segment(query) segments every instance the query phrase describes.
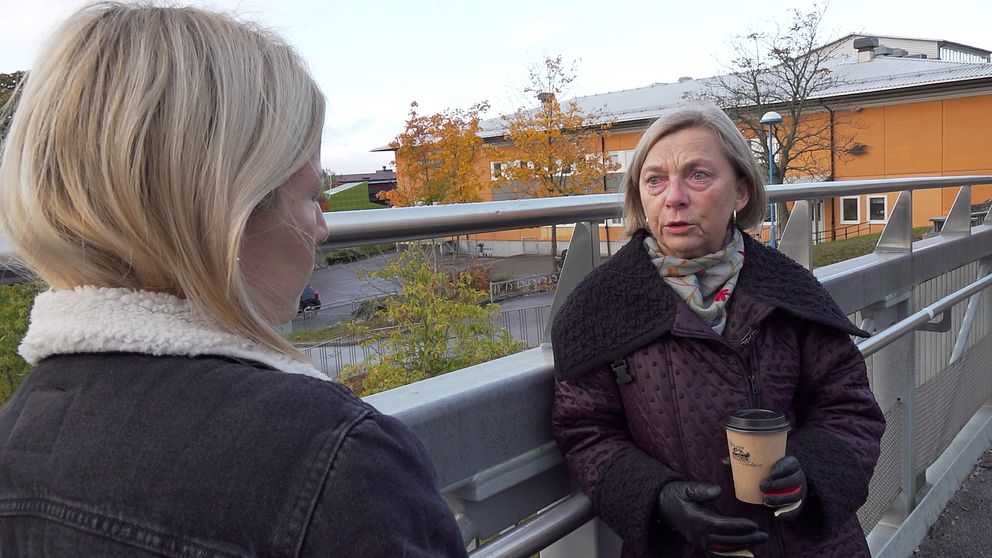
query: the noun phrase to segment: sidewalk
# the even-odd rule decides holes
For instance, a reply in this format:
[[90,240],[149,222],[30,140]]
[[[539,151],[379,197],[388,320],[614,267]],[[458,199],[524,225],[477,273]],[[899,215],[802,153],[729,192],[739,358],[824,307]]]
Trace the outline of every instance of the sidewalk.
[[985,452],[970,474],[941,513],[937,521],[930,529],[927,536],[913,555],[914,558],[976,558],[992,555],[992,449]]

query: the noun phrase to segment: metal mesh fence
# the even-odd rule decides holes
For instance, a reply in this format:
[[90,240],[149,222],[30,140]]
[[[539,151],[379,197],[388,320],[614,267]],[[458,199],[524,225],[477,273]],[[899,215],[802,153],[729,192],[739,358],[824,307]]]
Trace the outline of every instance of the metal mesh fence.
[[875,526],[889,508],[901,490],[901,465],[904,442],[904,408],[901,403],[896,405],[885,415],[886,421],[886,430],[882,438],[880,456],[870,483],[868,501],[859,509],[858,516],[863,530],[866,534]]
[[[915,473],[921,474],[940,456],[964,425],[985,402],[992,398],[992,382],[988,381],[992,359],[992,304],[987,298],[979,305],[967,342],[964,357],[953,365],[948,364],[964,318],[967,302],[959,303],[950,310],[948,332],[914,331],[916,376],[915,439]],[[881,455],[871,482],[869,499],[859,512],[859,519],[866,534],[876,525],[901,491],[905,419],[903,402],[897,402],[886,414],[887,428],[882,440]],[[914,289],[912,299],[914,312],[979,279],[979,263],[973,262],[925,282]],[[898,374],[898,370],[876,369],[874,356],[866,359],[870,384],[875,387],[876,374]],[[860,324],[861,314],[852,315],[854,323]],[[992,293],[985,293],[982,297],[992,297]]]
[[992,335],[986,335],[970,348],[963,359],[942,371],[935,377],[917,389],[915,418],[916,428],[916,473],[923,472],[946,448],[976,411],[992,397],[992,382],[987,381],[992,369]]
[[[917,386],[921,386],[941,374],[950,358],[963,320],[967,303],[960,303],[950,310],[950,330],[943,333],[938,332],[918,331],[914,333],[917,350]],[[973,262],[920,284],[913,292],[913,309],[918,310],[953,292],[962,288],[978,279],[979,267],[978,262]],[[990,319],[985,310],[980,307],[968,343],[969,348],[988,333]],[[987,293],[983,296],[992,296]]]

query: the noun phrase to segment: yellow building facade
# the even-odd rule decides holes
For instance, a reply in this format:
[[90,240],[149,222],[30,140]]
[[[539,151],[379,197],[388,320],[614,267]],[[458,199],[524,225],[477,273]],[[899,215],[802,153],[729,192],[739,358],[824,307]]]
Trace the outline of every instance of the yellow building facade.
[[[992,63],[986,61],[964,63],[913,57],[873,56],[860,51],[857,56],[839,56],[830,69],[840,77],[841,86],[821,93],[804,119],[834,122],[835,135],[853,137],[846,150],[832,156],[824,154],[816,177],[786,177],[786,182],[798,180],[824,181],[992,174]],[[681,103],[687,92],[698,91],[707,86],[704,78],[576,99],[586,108],[601,111],[615,122],[610,132],[599,137],[599,151],[621,165],[619,171],[603,177],[602,190],[597,184],[594,191],[615,192],[640,136],[658,114]],[[880,231],[885,225],[899,192],[826,199],[814,209],[819,240]],[[461,248],[471,253],[482,248],[484,253],[501,256],[550,252],[551,227],[475,235]],[[947,214],[957,194],[957,188],[921,190],[914,193],[913,227],[926,227]],[[485,197],[492,200],[514,198],[515,192],[497,186],[495,161],[513,159],[497,124],[481,134],[498,153],[476,163],[479,174],[492,178],[494,187]],[[599,229],[604,255],[612,253],[626,242],[618,219]],[[973,204],[992,199],[992,184],[972,188]],[[572,233],[569,226],[558,226],[559,250],[566,247]]]

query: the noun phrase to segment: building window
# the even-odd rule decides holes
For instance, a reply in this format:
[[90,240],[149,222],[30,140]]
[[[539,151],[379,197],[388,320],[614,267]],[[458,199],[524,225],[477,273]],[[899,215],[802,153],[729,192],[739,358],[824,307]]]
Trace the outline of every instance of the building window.
[[883,224],[886,222],[887,212],[887,196],[868,196],[868,218],[870,223]]
[[848,224],[861,223],[860,206],[860,198],[856,196],[853,197],[844,197],[840,198],[841,208],[841,223]]
[[491,180],[497,180],[501,178],[502,174],[502,163],[500,162],[493,161],[490,163],[491,175]]
[[610,162],[619,164],[619,168],[610,172],[619,174],[626,172],[633,157],[634,150],[619,150],[617,151],[611,151],[607,152]]

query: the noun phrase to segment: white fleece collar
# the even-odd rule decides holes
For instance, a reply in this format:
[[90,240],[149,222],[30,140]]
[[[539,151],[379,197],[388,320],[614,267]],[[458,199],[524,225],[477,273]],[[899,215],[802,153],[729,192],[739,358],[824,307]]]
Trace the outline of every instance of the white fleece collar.
[[82,286],[70,290],[44,292],[37,296],[32,310],[29,328],[19,348],[19,353],[31,366],[54,354],[117,352],[186,356],[211,355],[256,361],[282,371],[328,380],[326,376],[312,366],[267,348],[259,346],[240,336],[219,330],[194,315],[187,301],[168,294],[125,289]]

